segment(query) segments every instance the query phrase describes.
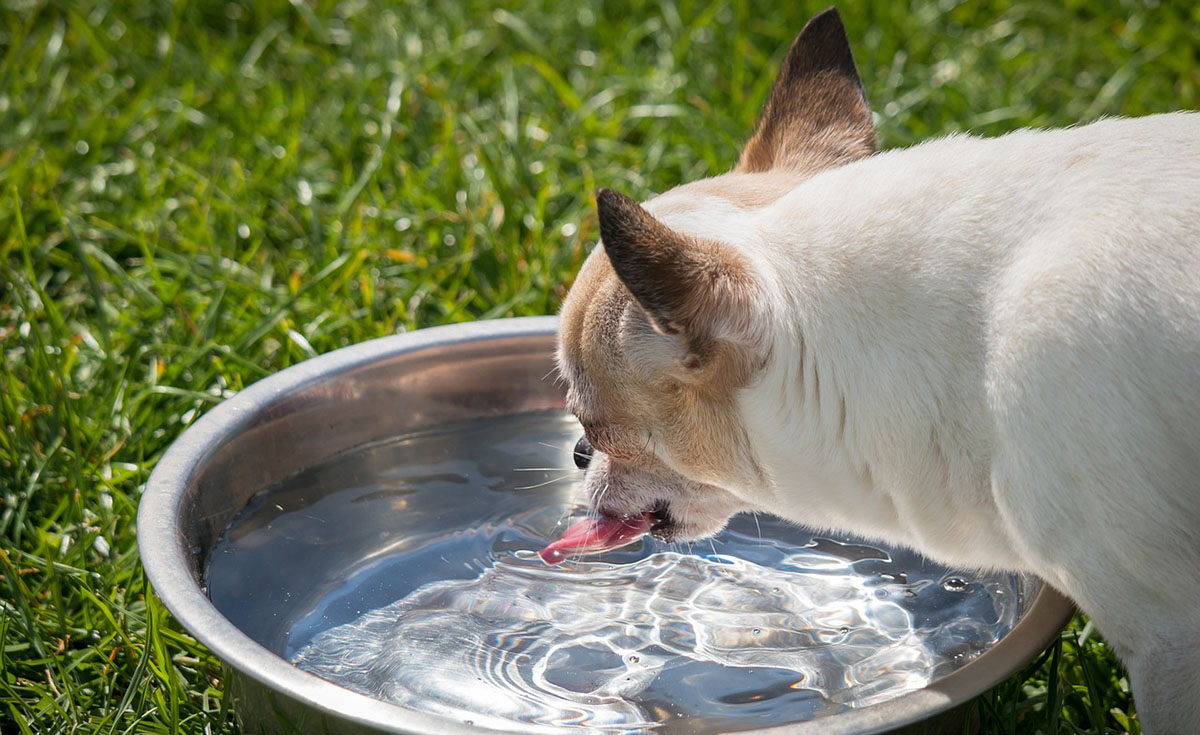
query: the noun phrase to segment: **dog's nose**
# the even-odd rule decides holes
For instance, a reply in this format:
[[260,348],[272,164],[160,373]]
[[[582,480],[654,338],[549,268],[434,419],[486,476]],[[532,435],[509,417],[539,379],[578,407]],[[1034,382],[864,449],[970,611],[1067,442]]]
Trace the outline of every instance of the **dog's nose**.
[[574,462],[579,469],[587,469],[593,454],[593,448],[588,441],[586,436],[581,436],[576,444],[573,452]]

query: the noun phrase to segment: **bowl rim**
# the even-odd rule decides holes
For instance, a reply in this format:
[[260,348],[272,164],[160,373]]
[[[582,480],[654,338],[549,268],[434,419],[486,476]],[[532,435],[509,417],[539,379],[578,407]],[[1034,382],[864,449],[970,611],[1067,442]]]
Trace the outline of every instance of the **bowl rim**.
[[[414,735],[468,735],[486,729],[455,719],[390,704],[346,689],[302,670],[245,635],[212,604],[193,575],[188,560],[190,552],[177,525],[190,483],[226,438],[249,426],[257,414],[285,395],[373,362],[437,347],[508,338],[552,338],[557,330],[557,316],[485,320],[435,327],[365,341],[303,361],[256,382],[209,410],[172,442],[151,473],[138,506],[137,534],[140,559],[154,592],[179,623],[223,663],[272,690],[322,713],[385,733],[410,733]],[[967,702],[1011,675],[1044,649],[1062,629],[1075,610],[1072,603],[1044,582],[1026,613],[996,645],[965,666],[926,687],[880,703],[828,717],[740,732],[744,735],[850,735],[885,726],[895,728],[915,723]],[[513,732],[538,732],[537,726],[523,724]]]

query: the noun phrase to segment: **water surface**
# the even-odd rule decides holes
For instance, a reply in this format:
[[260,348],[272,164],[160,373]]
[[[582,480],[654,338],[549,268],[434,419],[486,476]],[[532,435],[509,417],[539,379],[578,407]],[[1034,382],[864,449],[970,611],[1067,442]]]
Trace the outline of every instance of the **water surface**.
[[580,431],[573,419],[553,412],[499,418],[383,442],[339,455],[256,495],[215,547],[205,582],[216,606],[251,637],[300,666],[335,683],[383,700],[474,723],[526,732],[545,730],[703,733],[755,728],[821,717],[891,699],[946,675],[986,650],[1011,629],[1031,600],[1028,585],[1015,575],[966,573],[941,567],[906,551],[813,534],[764,515],[737,517],[720,537],[693,545],[666,545],[649,538],[617,551],[548,568],[534,554],[581,515],[580,472],[571,466],[570,451]]

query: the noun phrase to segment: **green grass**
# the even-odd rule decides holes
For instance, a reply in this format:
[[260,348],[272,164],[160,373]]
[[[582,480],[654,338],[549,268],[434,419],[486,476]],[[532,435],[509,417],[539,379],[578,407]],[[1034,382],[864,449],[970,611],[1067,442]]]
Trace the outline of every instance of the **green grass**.
[[[136,553],[134,517],[142,485],[166,446],[205,410],[243,386],[315,354],[396,331],[484,317],[552,313],[596,234],[591,193],[601,184],[641,196],[729,168],[751,127],[788,41],[822,2],[775,3],[744,0],[514,4],[299,0],[249,3],[207,1],[86,3],[0,0],[0,681],[0,733],[235,733],[216,660],[174,623],[147,587]],[[1198,106],[1200,5],[1182,0],[1142,3],[1095,0],[988,2],[857,0],[841,4],[885,148],[956,130],[996,132]],[[986,732],[1098,733],[1138,730],[1122,671],[1096,634],[1081,640],[1081,618],[1044,659],[978,702]]]

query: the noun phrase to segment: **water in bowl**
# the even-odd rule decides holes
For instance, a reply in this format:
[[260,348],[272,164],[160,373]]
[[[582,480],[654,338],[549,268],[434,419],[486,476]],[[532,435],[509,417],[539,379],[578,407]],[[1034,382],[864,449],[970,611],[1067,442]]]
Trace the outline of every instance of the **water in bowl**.
[[765,515],[737,517],[718,538],[692,545],[666,545],[649,538],[620,550],[547,568],[534,554],[581,514],[580,473],[569,456],[580,429],[573,419],[556,412],[496,418],[377,443],[323,461],[254,496],[215,546],[205,579],[211,600],[231,621],[260,643],[324,679],[385,701],[490,727],[526,732],[565,730],[702,733],[749,729],[815,718],[892,699],[948,674],[994,645],[1017,621],[1032,598],[1027,583],[1015,575],[970,573],[942,568],[910,552],[810,533]]

